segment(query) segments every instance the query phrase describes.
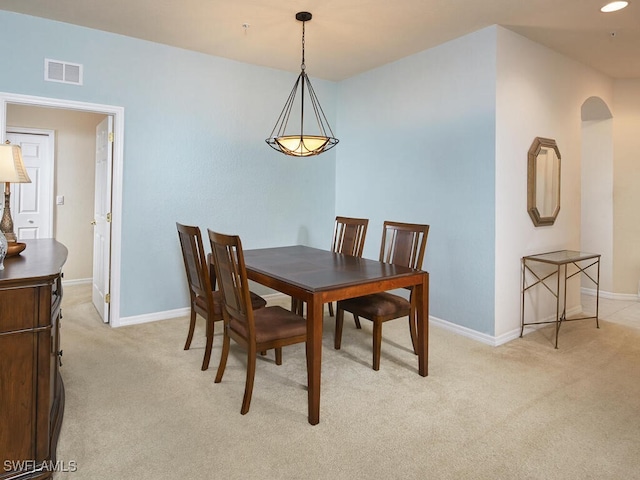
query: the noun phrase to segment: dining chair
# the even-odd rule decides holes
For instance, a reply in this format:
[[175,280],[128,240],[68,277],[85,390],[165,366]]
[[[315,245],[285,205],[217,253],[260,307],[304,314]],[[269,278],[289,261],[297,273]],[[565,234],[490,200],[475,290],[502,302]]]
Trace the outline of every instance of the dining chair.
[[[188,334],[184,348],[185,351],[190,348],[196,324],[196,316],[199,315],[206,320],[206,345],[201,370],[207,370],[209,365],[213,342],[214,330],[214,322],[223,320],[222,309],[222,300],[221,293],[215,290],[216,280],[215,275],[211,277],[199,227],[184,225],[176,222],[186,273],[190,298],[190,321]],[[253,308],[263,308],[267,302],[261,297],[251,291],[251,301]]]
[[[363,250],[369,221],[368,219],[337,216],[335,220],[334,230],[331,249],[334,252],[358,257],[362,257]],[[330,316],[334,316],[333,304],[331,301],[328,306]],[[354,316],[357,328],[361,328],[358,318]]]
[[244,396],[240,414],[246,414],[249,410],[254,382],[257,352],[276,349],[276,365],[282,364],[282,347],[299,343],[306,343],[307,334],[306,319],[279,306],[270,306],[253,311],[248,295],[248,282],[241,241],[239,236],[222,234],[208,230],[216,273],[222,294],[224,329],[223,347],[215,383],[220,383],[224,373],[232,339],[247,351],[247,366]]
[[[411,292],[408,300],[401,296],[387,292],[378,293],[342,300],[337,303],[336,322],[334,344],[334,349],[340,349],[341,345],[344,311],[349,311],[355,316],[373,321],[373,370],[379,370],[380,363],[382,332],[382,324],[387,321],[408,316],[411,337],[414,353],[417,353],[417,337],[416,312],[412,295],[414,289],[408,288]],[[429,225],[384,221],[379,261],[383,262],[417,269],[421,269],[426,248]]]
[[[338,216],[336,216],[331,247],[331,251],[344,254],[358,257],[362,256],[367,230],[369,219]],[[292,298],[292,306],[291,310],[299,314],[303,314],[302,302]],[[329,302],[328,307],[330,316],[334,316],[333,302]],[[354,318],[357,328],[361,328],[359,321],[356,316]]]

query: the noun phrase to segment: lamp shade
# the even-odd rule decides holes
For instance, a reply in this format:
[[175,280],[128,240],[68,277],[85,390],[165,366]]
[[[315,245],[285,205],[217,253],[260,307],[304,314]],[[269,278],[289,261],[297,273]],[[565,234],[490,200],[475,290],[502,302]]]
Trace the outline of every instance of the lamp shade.
[[294,156],[303,156],[316,155],[323,152],[326,146],[329,141],[329,137],[305,135],[291,135],[274,138],[283,153]]
[[20,146],[8,144],[0,144],[0,182],[15,183],[30,183],[31,181],[24,166]]

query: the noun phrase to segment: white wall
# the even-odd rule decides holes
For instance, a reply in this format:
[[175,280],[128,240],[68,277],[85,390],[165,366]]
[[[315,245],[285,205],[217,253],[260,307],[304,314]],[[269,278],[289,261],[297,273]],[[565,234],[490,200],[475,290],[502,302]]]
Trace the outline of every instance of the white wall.
[[[612,296],[613,292],[613,246],[614,232],[613,213],[613,123],[612,118],[607,119],[585,121],[582,125],[582,163],[581,167],[582,189],[581,222],[581,250],[588,252],[601,253],[600,270],[600,294]],[[583,288],[594,290],[595,286],[585,278],[582,283]]]
[[[589,97],[596,96],[611,104],[613,92],[613,80],[564,56],[501,27],[498,27],[497,46],[496,159],[496,274],[495,278],[496,306],[495,337],[512,338],[515,332],[519,333],[520,317],[521,258],[526,255],[562,249],[580,249],[581,199],[581,105]],[[554,226],[535,227],[527,213],[527,152],[535,136],[552,138],[556,140],[562,156],[561,173],[561,208]],[[579,303],[579,287],[568,300],[570,309]]]
[[617,80],[614,85],[613,114],[614,130],[613,135],[614,165],[614,292],[621,294],[636,295],[640,287],[640,132],[640,78],[631,80]]

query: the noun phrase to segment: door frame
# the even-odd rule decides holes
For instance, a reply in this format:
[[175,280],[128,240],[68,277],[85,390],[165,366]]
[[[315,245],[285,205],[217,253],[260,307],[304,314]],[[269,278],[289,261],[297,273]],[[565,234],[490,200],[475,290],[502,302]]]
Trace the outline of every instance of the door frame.
[[[48,148],[48,157],[47,159],[50,163],[51,174],[49,180],[49,187],[51,194],[49,201],[51,205],[55,205],[55,154],[55,134],[54,130],[33,128],[10,125],[5,128],[5,134],[9,133],[14,134],[35,135],[47,138]],[[51,206],[49,214],[49,229],[45,238],[52,237],[54,228],[54,208]],[[12,193],[12,201],[15,202],[14,198]],[[12,206],[12,211],[14,211]]]
[[124,107],[91,103],[60,99],[0,92],[0,141],[5,142],[7,129],[6,114],[8,104],[15,104],[46,107],[95,113],[114,116],[113,164],[112,177],[112,206],[111,259],[109,267],[111,271],[110,286],[110,316],[109,323],[113,328],[121,325],[120,319],[121,251],[122,223],[122,196],[124,137]]

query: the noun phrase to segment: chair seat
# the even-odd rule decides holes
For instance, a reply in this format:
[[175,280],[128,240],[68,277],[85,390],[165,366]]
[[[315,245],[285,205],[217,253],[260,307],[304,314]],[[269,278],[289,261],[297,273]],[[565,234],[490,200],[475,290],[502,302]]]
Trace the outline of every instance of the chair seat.
[[410,314],[411,306],[409,301],[400,296],[386,292],[382,292],[343,300],[338,302],[338,308],[348,311],[355,315],[370,319],[374,317],[385,317],[396,314],[396,318]]
[[250,297],[253,310],[256,310],[261,309],[266,306],[267,303],[265,299],[251,291],[250,293]]
[[[222,314],[222,305],[223,301],[221,291],[212,291],[213,301],[213,315],[221,318]],[[207,310],[207,302],[205,297],[201,296],[196,296],[195,300],[196,306],[205,311]]]
[[[253,312],[255,324],[256,336],[256,343],[261,344],[284,338],[288,338],[306,334],[306,321],[299,316],[279,306],[272,306],[259,309]],[[230,328],[247,339],[249,335],[244,324],[234,319],[230,319]]]
[[[223,302],[222,293],[219,289],[213,292],[214,315],[222,317],[222,308]],[[251,302],[253,310],[261,309],[266,306],[266,300],[260,296],[250,291]],[[195,300],[198,307],[204,310],[207,308],[206,299],[198,295]]]

